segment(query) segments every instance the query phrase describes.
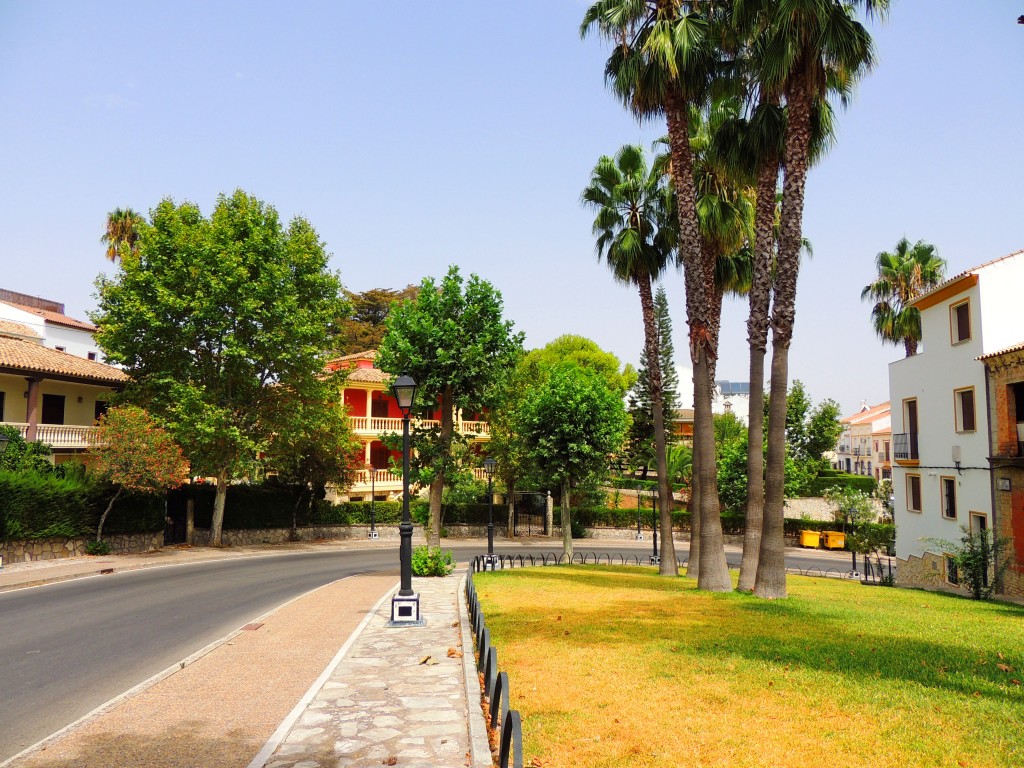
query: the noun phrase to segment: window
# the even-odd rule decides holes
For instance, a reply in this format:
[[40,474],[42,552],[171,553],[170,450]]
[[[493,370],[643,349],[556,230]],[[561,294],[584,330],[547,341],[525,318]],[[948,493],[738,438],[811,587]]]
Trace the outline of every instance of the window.
[[959,581],[957,568],[954,559],[949,556],[944,557],[945,565],[945,575],[947,583],[954,585],[958,585]]
[[0,390],[0,422],[4,422],[4,407],[5,393]]
[[907,474],[906,479],[907,503],[908,511],[921,512],[921,479],[919,475]]
[[97,353],[95,352],[91,352],[91,351],[87,353],[87,359],[91,361],[95,361],[97,358]]
[[65,350],[67,349],[63,346],[55,346],[56,351],[63,352],[67,351]]
[[969,300],[950,306],[951,339],[953,344],[957,344],[971,339],[971,335],[969,304]]
[[101,400],[96,400],[94,406],[94,421],[98,421],[101,416],[107,413],[108,407],[108,402]]
[[975,395],[973,387],[954,391],[956,428],[956,432],[972,432],[976,430],[975,406]]
[[956,483],[955,478],[951,477],[940,477],[941,495],[942,517],[955,520],[957,516],[956,499]]

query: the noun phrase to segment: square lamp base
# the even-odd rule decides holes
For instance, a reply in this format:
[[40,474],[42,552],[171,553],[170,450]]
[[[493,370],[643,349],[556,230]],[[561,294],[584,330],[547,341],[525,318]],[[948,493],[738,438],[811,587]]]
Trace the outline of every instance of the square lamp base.
[[650,564],[653,565],[660,565],[660,556],[657,556],[653,555],[651,556],[650,557]]
[[379,534],[376,530],[372,530],[368,532],[368,538],[373,539],[377,539],[379,538]]
[[494,571],[501,568],[501,560],[499,555],[486,555],[483,559],[484,571]]
[[393,627],[416,626],[425,626],[425,621],[421,618],[419,595],[415,593],[407,596],[393,595],[392,602],[391,619],[386,626]]
[[642,533],[638,533],[634,535],[635,540],[640,540],[640,541],[644,540],[644,534]]

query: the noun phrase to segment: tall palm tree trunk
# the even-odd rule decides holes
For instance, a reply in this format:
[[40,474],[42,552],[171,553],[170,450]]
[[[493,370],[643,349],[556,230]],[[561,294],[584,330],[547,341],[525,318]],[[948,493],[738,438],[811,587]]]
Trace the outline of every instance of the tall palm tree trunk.
[[778,262],[773,288],[774,296],[772,311],[772,353],[764,522],[754,594],[763,598],[786,598],[783,522],[786,398],[788,379],[788,356],[794,328],[796,292],[802,234],[802,220],[811,131],[810,119],[812,99],[804,77],[797,74],[786,94],[789,113],[785,138],[784,175]]
[[699,503],[691,507],[700,517],[698,588],[715,591],[732,590],[726,562],[718,501],[714,439],[711,406],[710,360],[715,356],[709,322],[710,303],[705,278],[707,271],[701,248],[698,221],[695,205],[695,187],[693,175],[693,158],[689,142],[688,114],[685,102],[670,88],[665,104],[671,153],[673,182],[677,192],[679,227],[680,257],[683,262],[691,357],[694,369],[694,475],[699,492]]
[[763,525],[764,497],[764,454],[763,394],[764,369],[769,321],[775,194],[778,170],[776,162],[764,164],[758,176],[755,218],[755,249],[752,285],[749,294],[748,340],[749,352],[750,391],[748,425],[747,496],[743,548],[738,587],[740,591],[750,592],[754,589]]
[[649,382],[653,414],[656,463],[658,477],[659,527],[662,538],[659,551],[659,575],[676,576],[678,572],[672,530],[671,510],[672,506],[671,487],[668,472],[664,418],[663,387],[660,363],[660,346],[650,277],[644,275],[637,282],[640,295],[644,326],[646,354],[648,362]]

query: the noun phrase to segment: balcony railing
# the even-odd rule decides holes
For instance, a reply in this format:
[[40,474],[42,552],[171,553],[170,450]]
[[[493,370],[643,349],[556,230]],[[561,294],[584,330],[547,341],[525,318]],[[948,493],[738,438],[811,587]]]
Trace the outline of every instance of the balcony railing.
[[[359,492],[379,491],[383,492],[387,491],[402,490],[402,480],[401,473],[395,473],[388,469],[373,469],[372,484],[370,470],[357,470],[355,479],[350,489]],[[483,481],[487,479],[485,468],[473,468],[472,472],[475,479]]]
[[[402,433],[402,418],[350,416],[349,421],[351,428],[358,433],[377,435],[391,432]],[[455,421],[455,427],[461,434],[482,437],[490,437],[489,423],[484,421]],[[411,423],[413,427],[428,428],[440,428],[440,420],[412,419]]]
[[893,435],[893,456],[896,461],[905,460],[915,461],[919,460],[918,443],[918,433],[898,433]]
[[[36,432],[36,441],[49,445],[55,449],[85,449],[89,447],[88,437],[97,428],[92,426],[38,424]],[[22,437],[27,439],[28,423],[16,423],[4,422],[5,426],[10,426],[18,429]]]

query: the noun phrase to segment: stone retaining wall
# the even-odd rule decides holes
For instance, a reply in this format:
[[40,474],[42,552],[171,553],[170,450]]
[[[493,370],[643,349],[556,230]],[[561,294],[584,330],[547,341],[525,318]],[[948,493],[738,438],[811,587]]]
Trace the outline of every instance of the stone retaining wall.
[[[227,547],[285,543],[291,541],[346,540],[365,540],[369,538],[370,525],[355,525],[353,526],[309,526],[296,528],[296,537],[292,538],[290,528],[242,530],[222,530],[222,546]],[[400,537],[397,525],[376,526],[379,539],[398,541]],[[210,546],[210,530],[196,528],[193,535],[193,546]],[[414,526],[413,543],[425,543],[425,537],[420,526]]]
[[[0,543],[0,555],[7,564],[81,556],[86,555],[86,545],[93,539],[89,538],[52,538],[31,540],[13,540]],[[119,554],[134,554],[153,551],[162,547],[164,537],[162,532],[125,535],[108,535],[103,538],[111,547],[112,552]]]

